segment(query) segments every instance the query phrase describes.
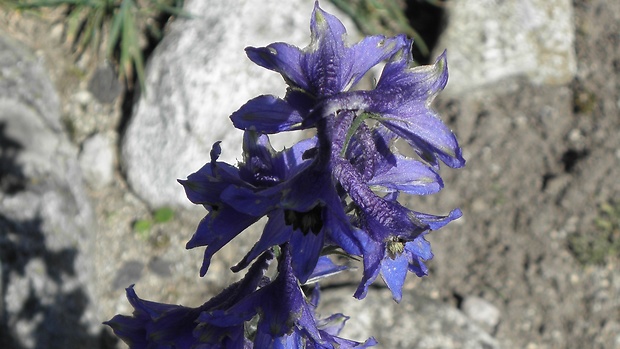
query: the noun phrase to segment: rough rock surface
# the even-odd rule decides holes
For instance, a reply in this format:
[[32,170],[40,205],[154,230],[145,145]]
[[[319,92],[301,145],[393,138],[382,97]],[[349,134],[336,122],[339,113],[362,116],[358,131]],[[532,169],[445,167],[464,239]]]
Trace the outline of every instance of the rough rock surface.
[[114,178],[114,171],[115,149],[109,137],[101,133],[96,133],[83,142],[79,157],[80,165],[85,181],[88,185],[95,189],[101,189],[111,184]]
[[489,302],[482,298],[474,296],[468,296],[462,301],[460,309],[462,310],[464,314],[489,333],[494,333],[496,328],[499,323],[501,316],[499,309]]
[[[504,79],[488,88],[454,97],[442,96],[438,107],[442,115],[453,121],[453,127],[462,143],[468,163],[464,170],[446,172],[446,190],[435,198],[439,213],[455,205],[464,209],[464,219],[446,230],[431,236],[435,254],[431,276],[422,285],[441,285],[440,298],[479,296],[497,306],[502,316],[495,335],[506,348],[617,348],[620,338],[617,333],[620,286],[617,248],[619,235],[602,235],[601,222],[618,228],[620,217],[602,214],[601,207],[608,204],[617,205],[620,194],[620,142],[619,131],[620,61],[620,2],[593,1],[575,6],[577,76],[570,84],[562,86],[534,85],[526,78]],[[593,244],[603,244],[604,257],[596,262]],[[589,251],[589,258],[576,259],[578,249]],[[590,240],[579,247],[575,243],[577,237]]]
[[411,348],[422,349],[440,348],[445,349],[496,349],[500,348],[497,340],[479,327],[460,311],[452,306],[409,291],[403,294],[403,298],[400,304],[393,301],[391,293],[387,288],[370,290],[366,298],[362,300],[358,300],[352,297],[353,289],[342,289],[335,291],[324,291],[319,306],[319,310],[325,317],[337,311],[351,317],[341,334],[345,338],[351,339],[363,342],[372,334],[379,343],[379,348],[407,349]]
[[[169,205],[188,207],[187,198],[172,183],[178,178],[183,178],[197,170],[209,160],[209,152],[213,143],[222,139],[222,160],[234,163],[240,157],[242,132],[233,128],[229,116],[248,100],[262,94],[284,95],[285,85],[280,75],[255,65],[245,56],[244,48],[248,46],[264,46],[276,41],[282,41],[304,47],[309,43],[309,14],[312,10],[312,2],[307,0],[285,1],[238,1],[219,0],[215,1],[187,1],[186,10],[197,17],[189,20],[179,20],[171,26],[170,32],[156,49],[147,68],[147,94],[137,102],[133,116],[123,138],[122,151],[123,166],[129,183],[140,197],[154,207]],[[295,137],[290,133],[283,145],[291,145]]]
[[42,348],[52,343],[58,347],[69,348],[97,347],[101,339],[101,330],[94,294],[95,268],[92,256],[95,252],[94,215],[83,185],[77,158],[77,150],[61,128],[58,96],[40,61],[23,45],[0,35],[0,195],[0,311],[0,348]]
[[456,0],[449,2],[447,26],[436,47],[440,50],[447,49],[449,54],[450,80],[446,92],[461,93],[516,75],[526,75],[534,83],[559,85],[569,83],[577,70],[574,49],[574,31],[573,8],[570,0],[482,0],[476,1]]

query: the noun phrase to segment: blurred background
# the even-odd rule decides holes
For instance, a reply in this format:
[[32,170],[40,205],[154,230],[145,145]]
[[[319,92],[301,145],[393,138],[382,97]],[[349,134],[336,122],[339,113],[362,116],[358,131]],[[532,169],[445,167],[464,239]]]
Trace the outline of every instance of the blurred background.
[[[217,254],[205,278],[198,276],[203,251],[183,248],[206,211],[189,203],[176,179],[185,177],[207,163],[212,143],[223,140],[222,160],[240,161],[242,132],[235,130],[227,117],[247,100],[261,94],[283,95],[286,89],[280,76],[250,63],[242,49],[281,41],[304,47],[309,43],[309,23],[313,0],[276,1],[226,0],[0,0],[0,348],[125,348],[102,323],[118,313],[132,313],[123,290],[133,283],[140,298],[197,307],[239,277],[228,270],[251,248],[261,230],[250,229]],[[350,44],[367,35],[404,33],[415,39],[414,57],[419,64],[429,64],[446,49],[450,76],[448,87],[432,104],[460,141],[468,164],[461,170],[442,169],[445,190],[431,197],[410,197],[407,202],[414,210],[443,215],[458,206],[465,216],[429,237],[434,253],[429,276],[419,279],[409,274],[402,303],[396,305],[380,280],[362,302],[351,297],[360,277],[356,272],[342,274],[324,288],[321,313],[343,312],[351,317],[342,335],[361,341],[373,334],[384,348],[620,348],[620,116],[620,2],[608,0],[322,0],[321,7],[339,17],[347,27]],[[273,140],[277,147],[288,146],[305,135],[294,132]],[[371,87],[381,72],[377,69],[364,84]]]

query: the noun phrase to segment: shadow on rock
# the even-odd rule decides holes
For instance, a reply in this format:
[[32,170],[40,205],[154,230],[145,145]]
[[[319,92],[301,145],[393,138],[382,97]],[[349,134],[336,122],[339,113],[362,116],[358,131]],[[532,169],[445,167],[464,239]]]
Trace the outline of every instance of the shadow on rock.
[[[76,267],[78,250],[72,247],[50,248],[47,244],[42,217],[23,220],[11,218],[6,212],[0,212],[0,347],[5,349],[36,348],[115,348],[117,340],[106,331],[101,330],[94,332],[83,319],[90,301],[87,292],[77,282]],[[25,176],[20,165],[16,160],[23,145],[5,134],[6,123],[0,123],[0,190],[3,200],[10,200],[28,190],[29,179]]]

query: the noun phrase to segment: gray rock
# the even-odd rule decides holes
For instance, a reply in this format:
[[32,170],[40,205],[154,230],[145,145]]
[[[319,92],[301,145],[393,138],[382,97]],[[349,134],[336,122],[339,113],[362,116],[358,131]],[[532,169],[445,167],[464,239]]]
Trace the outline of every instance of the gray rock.
[[94,189],[100,189],[105,187],[113,181],[114,171],[114,148],[110,139],[103,134],[98,133],[85,140],[82,145],[82,148],[79,157],[79,162],[85,180],[88,185]]
[[173,263],[167,260],[155,256],[149,260],[148,265],[149,270],[159,276],[164,277],[168,277],[172,276],[173,268]]
[[120,94],[122,90],[122,85],[119,80],[118,76],[110,65],[105,65],[98,68],[90,79],[88,85],[88,91],[101,103],[108,104],[113,103]]
[[57,96],[41,64],[26,48],[0,35],[0,145],[0,263],[2,267],[0,333],[0,347],[39,348],[45,347],[64,348],[99,347],[101,339],[101,327],[93,301],[95,297],[95,273],[91,258],[94,254],[96,231],[92,209],[84,190],[77,158],[77,151],[60,127],[60,115]]
[[472,321],[459,310],[451,306],[411,292],[403,294],[403,299],[399,304],[394,302],[389,289],[371,289],[365,299],[359,300],[352,297],[353,289],[344,288],[336,290],[332,289],[323,291],[319,308],[319,313],[325,317],[334,313],[342,313],[350,318],[340,335],[345,338],[362,341],[373,335],[377,340],[380,348],[407,349],[411,348],[422,349],[438,348],[447,349],[496,349],[500,347],[496,340]]
[[472,296],[467,296],[462,302],[461,309],[465,315],[466,315],[490,333],[493,333],[500,320],[500,312],[498,308],[483,298]]
[[[146,94],[138,101],[122,141],[122,163],[129,183],[138,194],[153,207],[169,205],[190,207],[182,189],[176,182],[176,178],[184,178],[209,161],[209,152],[213,143],[222,139],[222,160],[234,163],[241,158],[241,144],[242,132],[233,128],[229,116],[248,100],[262,94],[283,95],[286,87],[280,75],[253,64],[245,55],[244,48],[248,46],[263,46],[280,40],[302,47],[309,45],[309,23],[314,1],[303,0],[287,1],[272,0],[264,1],[245,0],[241,1],[214,0],[210,1],[186,1],[185,9],[197,17],[189,20],[180,19],[171,25],[170,31],[154,52],[146,71]],[[298,136],[290,135],[281,141],[289,146]],[[322,2],[321,6],[333,14],[333,9],[328,2]],[[344,23],[351,32],[355,27]]]
[[[0,41],[0,97],[8,100],[12,100],[22,103],[32,109],[39,114],[46,126],[55,131],[60,131],[62,128],[58,112],[59,108],[59,99],[49,78],[40,79],[47,74],[42,64],[37,57],[28,51],[28,49],[13,41],[2,37]],[[0,37],[3,36],[0,32]]]
[[112,286],[116,289],[120,289],[136,283],[140,280],[143,272],[144,266],[141,262],[133,260],[125,262],[117,271],[117,274]]
[[450,2],[447,8],[448,24],[436,47],[442,51],[447,48],[450,73],[450,80],[446,91],[453,93],[466,92],[510,76],[525,75],[537,84],[564,84],[570,81],[576,73],[576,61],[574,49],[574,30],[572,2],[568,0],[486,0],[478,1],[456,0]]

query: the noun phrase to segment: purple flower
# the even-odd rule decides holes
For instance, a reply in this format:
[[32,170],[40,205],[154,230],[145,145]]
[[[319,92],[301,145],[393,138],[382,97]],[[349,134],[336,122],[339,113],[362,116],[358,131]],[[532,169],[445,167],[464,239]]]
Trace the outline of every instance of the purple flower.
[[[292,265],[294,273],[301,283],[305,283],[316,265],[320,254],[325,246],[332,245],[342,248],[347,253],[360,254],[360,244],[355,237],[355,230],[343,208],[344,202],[335,189],[329,172],[315,170],[315,166],[311,166],[297,176],[283,182],[279,186],[255,192],[240,189],[233,195],[226,197],[227,202],[245,212],[261,216],[266,214],[269,218],[267,223],[259,240],[241,262],[232,269],[235,271],[240,270],[265,250],[273,246],[289,243],[293,252]],[[250,206],[244,203],[256,203]]]
[[[364,247],[364,271],[362,280],[354,295],[358,299],[365,298],[369,285],[380,275],[390,290],[395,301],[400,302],[402,295],[402,289],[408,270],[420,277],[428,274],[428,269],[424,263],[433,257],[430,244],[425,238],[426,234],[443,226],[462,215],[460,210],[456,209],[447,216],[436,216],[412,212],[415,218],[429,228],[414,238],[396,235],[385,232],[385,238],[378,240],[370,236],[365,236]],[[363,216],[361,225],[369,224],[363,220],[369,218]]]
[[263,280],[264,273],[273,257],[273,253],[266,253],[256,261],[242,280],[231,285],[219,294],[198,308],[191,308],[178,305],[165,304],[139,299],[132,286],[126,289],[128,300],[134,308],[133,316],[117,315],[110,320],[104,323],[112,328],[115,334],[133,349],[150,348],[188,348],[192,347],[209,348],[248,348],[248,344],[244,336],[244,324],[225,326],[218,324],[202,324],[197,321],[201,313],[207,311],[224,310],[230,308],[256,290]]
[[408,270],[414,272],[419,276],[427,274],[423,261],[432,258],[430,246],[422,237],[430,231],[436,229],[461,215],[460,211],[456,210],[446,217],[435,216],[418,213],[403,206],[396,199],[401,192],[422,195],[438,192],[443,186],[441,179],[437,173],[422,162],[404,157],[391,151],[387,145],[397,135],[388,129],[376,128],[372,130],[362,124],[355,126],[356,118],[360,118],[356,111],[341,110],[319,124],[319,134],[328,139],[322,144],[328,144],[331,149],[330,158],[331,173],[355,204],[354,225],[364,232],[355,236],[362,244],[362,255],[364,262],[364,276],[355,294],[357,298],[364,298],[369,286],[380,273],[398,302],[401,298],[401,290]]
[[445,51],[437,60],[434,65],[414,67],[409,47],[403,47],[395,54],[386,65],[375,89],[368,91],[360,91],[352,93],[350,98],[354,100],[361,99],[358,106],[359,110],[376,115],[375,120],[408,142],[424,160],[429,162],[433,167],[438,168],[438,158],[452,168],[464,167],[465,161],[455,136],[438,117],[434,111],[430,108],[430,104],[434,98],[446,85],[448,78],[448,71]]
[[[292,349],[297,349],[301,348],[308,349],[338,348],[340,349],[357,348],[361,349],[371,347],[379,343],[372,337],[362,343],[351,341],[337,336],[342,329],[349,317],[338,313],[325,318],[316,319],[317,328],[322,337],[327,338],[327,343],[321,344],[311,340],[307,340],[304,336],[303,331],[294,330],[292,334],[280,338],[278,343],[281,348]],[[318,284],[313,290],[308,303],[314,312],[318,306],[320,295]]]
[[390,57],[406,44],[404,37],[385,38],[384,36],[370,36],[350,47],[345,43],[346,31],[343,25],[336,17],[323,11],[316,1],[310,26],[311,34],[311,44],[303,50],[285,43],[276,43],[260,48],[250,47],[246,49],[249,58],[258,65],[280,73],[289,86],[286,97],[282,99],[274,96],[264,95],[249,101],[230,117],[236,127],[245,130],[252,129],[264,133],[273,133],[290,130],[312,127],[316,120],[308,119],[314,107],[320,101],[344,91],[357,84],[370,68]]
[[354,243],[347,241],[347,230],[352,230],[342,209],[342,202],[335,192],[328,173],[311,166],[312,160],[304,159],[304,154],[317,145],[314,139],[305,140],[282,152],[275,152],[269,143],[267,136],[248,131],[244,138],[244,161],[238,168],[217,161],[219,154],[219,144],[214,145],[211,162],[184,180],[179,181],[185,188],[188,197],[192,202],[204,205],[210,212],[200,223],[195,234],[187,245],[187,249],[207,245],[200,275],[206,274],[212,256],[241,232],[266,214],[270,218],[261,238],[250,252],[233,270],[240,270],[268,248],[290,241],[295,251],[293,266],[303,283],[312,271],[323,246],[326,232],[346,250],[354,253],[359,251]]
[[246,297],[232,307],[225,310],[206,311],[201,314],[198,321],[205,324],[226,327],[240,326],[258,316],[253,342],[254,348],[339,348],[346,348],[367,347],[375,343],[374,339],[370,339],[364,344],[346,340],[336,336],[344,323],[339,324],[343,319],[341,314],[337,314],[333,318],[325,320],[317,320],[314,313],[318,299],[318,293],[308,302],[293,272],[291,251],[288,245],[284,245],[278,267],[278,275],[272,282]]
[[178,180],[184,187],[189,200],[196,204],[202,204],[209,212],[205,218],[201,220],[196,232],[186,245],[188,249],[207,245],[199,275],[204,276],[209,266],[212,256],[241,232],[257,221],[260,217],[244,214],[221,200],[222,193],[231,186],[246,186],[250,185],[241,178],[239,169],[225,163],[217,161],[221,151],[219,142],[214,144],[211,154],[211,162],[202,167],[199,171],[190,175],[187,180]]
[[345,266],[337,265],[333,263],[329,257],[325,255],[322,256],[320,256],[315,267],[306,284],[309,284],[317,282],[322,279],[339,273],[349,268]]
[[359,243],[353,238],[355,229],[342,209],[343,204],[334,187],[329,172],[318,170],[312,159],[304,159],[304,155],[316,147],[316,139],[307,139],[281,152],[274,151],[266,135],[259,135],[249,130],[244,137],[244,161],[238,168],[217,161],[219,150],[217,143],[212,152],[212,161],[182,182],[189,199],[195,203],[204,205],[210,212],[201,222],[187,247],[207,246],[200,275],[206,274],[212,256],[241,232],[266,214],[269,219],[260,239],[244,258],[232,270],[238,271],[244,268],[259,255],[271,247],[289,242],[294,252],[292,265],[296,275],[303,284],[313,270],[321,252],[326,243],[337,245],[349,253],[360,254]]

